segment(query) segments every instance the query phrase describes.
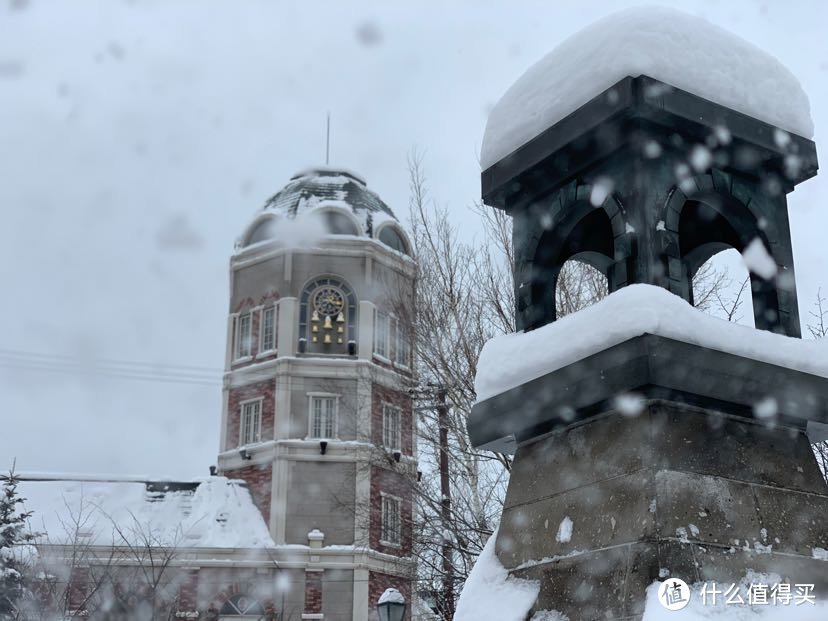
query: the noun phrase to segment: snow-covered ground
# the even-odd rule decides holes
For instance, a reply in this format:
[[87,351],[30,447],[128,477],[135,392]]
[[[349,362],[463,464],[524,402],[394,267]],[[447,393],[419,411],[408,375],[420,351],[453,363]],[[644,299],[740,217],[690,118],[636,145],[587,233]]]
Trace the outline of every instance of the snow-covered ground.
[[506,569],[502,566],[495,553],[495,544],[497,533],[495,532],[489,539],[477,560],[464,585],[455,612],[454,621],[479,621],[487,619],[501,621],[525,621],[526,615],[536,600],[539,592],[539,582],[523,580],[509,577]]
[[482,146],[481,165],[484,170],[515,150],[626,76],[646,75],[754,117],[793,133],[810,138],[814,131],[808,98],[796,77],[771,55],[737,36],[703,19],[671,8],[649,6],[627,9],[604,18],[571,36],[531,67],[507,90],[490,113]]
[[637,284],[624,287],[591,306],[528,333],[516,333],[497,337],[486,343],[479,358],[475,386],[478,401],[484,400],[617,344],[644,334],[653,334],[828,378],[828,340],[806,341],[744,326],[711,316],[697,309],[678,296],[662,288],[650,285]]
[[[791,585],[791,597],[788,603],[772,603],[769,595],[767,603],[749,603],[748,589],[751,584],[762,584],[768,587],[780,583],[779,577],[774,575],[749,574],[735,586],[744,603],[731,603],[721,594],[717,595],[714,602],[709,593],[703,598],[701,592],[706,588],[704,584],[693,585],[688,605],[680,610],[669,610],[661,604],[658,593],[661,582],[655,582],[647,588],[643,621],[822,621],[828,618],[828,603],[815,596],[812,603],[797,596],[795,585]],[[534,604],[540,589],[539,582],[512,578],[499,561],[494,550],[496,532],[488,541],[467,580],[460,595],[454,621],[523,621]],[[568,617],[555,610],[535,612],[530,621],[568,621]],[[715,588],[722,590],[731,586],[718,584]]]

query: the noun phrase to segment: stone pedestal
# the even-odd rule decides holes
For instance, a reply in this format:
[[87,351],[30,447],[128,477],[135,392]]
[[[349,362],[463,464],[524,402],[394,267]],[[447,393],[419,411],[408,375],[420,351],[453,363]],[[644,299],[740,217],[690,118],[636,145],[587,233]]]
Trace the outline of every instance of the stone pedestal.
[[[612,410],[556,430],[521,445],[517,450],[496,547],[498,557],[514,576],[541,581],[541,590],[534,610],[559,610],[573,621],[593,619],[641,619],[647,585],[671,575],[691,582],[737,582],[750,571],[778,574],[784,582],[816,584],[816,592],[828,597],[828,563],[813,558],[813,548],[828,549],[828,491],[804,432],[796,427],[772,426],[704,408],[663,400],[649,400],[636,416]],[[567,518],[572,521],[571,539],[558,541],[559,526]]]

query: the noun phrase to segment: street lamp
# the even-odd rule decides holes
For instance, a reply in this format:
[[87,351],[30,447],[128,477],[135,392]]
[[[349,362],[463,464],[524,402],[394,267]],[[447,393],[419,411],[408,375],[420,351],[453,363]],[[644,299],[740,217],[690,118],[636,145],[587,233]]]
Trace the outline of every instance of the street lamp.
[[377,607],[380,621],[402,621],[404,617],[406,606],[406,602],[404,597],[396,588],[387,588],[380,597],[377,603]]

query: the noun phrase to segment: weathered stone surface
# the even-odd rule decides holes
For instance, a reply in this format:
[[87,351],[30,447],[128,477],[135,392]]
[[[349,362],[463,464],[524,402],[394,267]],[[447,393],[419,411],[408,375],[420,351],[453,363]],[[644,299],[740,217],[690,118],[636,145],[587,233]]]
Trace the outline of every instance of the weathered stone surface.
[[680,472],[663,470],[656,473],[658,531],[661,538],[725,545],[730,545],[733,538],[759,537],[761,528],[752,490],[750,485],[716,477]]
[[[767,426],[696,407],[654,400],[637,416],[631,417],[612,412],[549,434],[518,448],[496,547],[499,559],[514,575],[542,581],[535,610],[554,609],[568,615],[572,621],[590,619],[640,619],[647,585],[660,578],[679,577],[690,583],[702,581],[737,582],[752,572],[775,573],[793,583],[813,583],[828,596],[828,565],[812,557],[814,547],[828,549],[828,489],[801,430]],[[559,525],[566,517],[573,521],[569,541],[557,541]]]
[[[586,550],[611,547],[652,538],[655,533],[655,514],[649,511],[651,499],[654,495],[653,479],[647,471],[610,478],[533,502],[504,509],[501,528],[511,534],[498,537],[497,553],[506,568],[512,568],[528,561],[563,556]],[[564,542],[557,539],[559,528],[566,518],[572,521],[571,537]]]
[[659,447],[657,467],[707,474],[718,474],[738,471],[740,479],[749,482],[819,493],[824,491],[825,484],[815,460],[801,462],[798,458],[808,452],[810,444],[804,432],[798,429],[781,429],[702,409],[677,408],[665,403],[651,410],[653,443]]
[[[587,425],[573,425],[552,438],[539,440],[522,446],[517,450],[512,476],[519,476],[524,483],[519,487],[513,486],[509,488],[505,502],[507,508],[609,478],[635,472],[645,466],[650,454],[650,444],[640,442],[640,438],[649,433],[646,417],[630,420],[615,416],[598,417]],[[608,450],[612,450],[613,459],[604,458]],[[592,463],[590,468],[583,468],[584,461]]]

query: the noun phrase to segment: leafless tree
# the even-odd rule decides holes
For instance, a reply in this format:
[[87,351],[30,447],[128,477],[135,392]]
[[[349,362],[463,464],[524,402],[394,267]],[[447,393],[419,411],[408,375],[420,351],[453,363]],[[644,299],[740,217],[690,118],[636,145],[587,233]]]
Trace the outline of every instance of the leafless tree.
[[812,318],[812,322],[807,325],[808,330],[815,339],[824,338],[828,333],[828,306],[826,306],[826,300],[821,294],[821,287],[817,292],[817,298],[813,305],[814,309],[809,312]]
[[[814,309],[810,311],[811,321],[806,327],[813,338],[818,339],[828,336],[828,309],[825,298],[821,294],[821,287],[817,292],[816,300],[813,304]],[[828,441],[823,441],[813,444],[814,453],[824,477],[828,480]]]
[[[118,522],[82,495],[76,506],[64,501],[65,510],[59,518],[61,532],[47,533],[44,524],[36,544],[36,554],[28,579],[34,597],[20,619],[31,621],[57,621],[81,614],[87,618],[99,621],[165,621],[174,619],[178,604],[179,582],[183,574],[173,567],[184,534],[180,532],[169,542],[132,514],[128,523]],[[103,518],[111,526],[113,537],[110,545],[99,542],[100,522]]]
[[59,519],[61,532],[47,533],[44,525],[37,530],[36,555],[33,562],[29,578],[31,589],[35,596],[22,618],[30,620],[51,621],[68,618],[78,611],[94,610],[97,599],[109,582],[115,556],[115,547],[100,548],[94,544],[91,535],[98,509],[81,494],[78,506],[72,506],[64,500],[66,511]]
[[173,619],[177,608],[180,574],[173,566],[185,534],[180,527],[176,528],[171,540],[154,530],[150,524],[143,523],[130,511],[128,523],[120,523],[111,516],[104,514],[110,523],[114,534],[113,548],[117,551],[118,561],[117,571],[112,572],[107,598],[99,604],[101,621],[118,620],[164,621]]

